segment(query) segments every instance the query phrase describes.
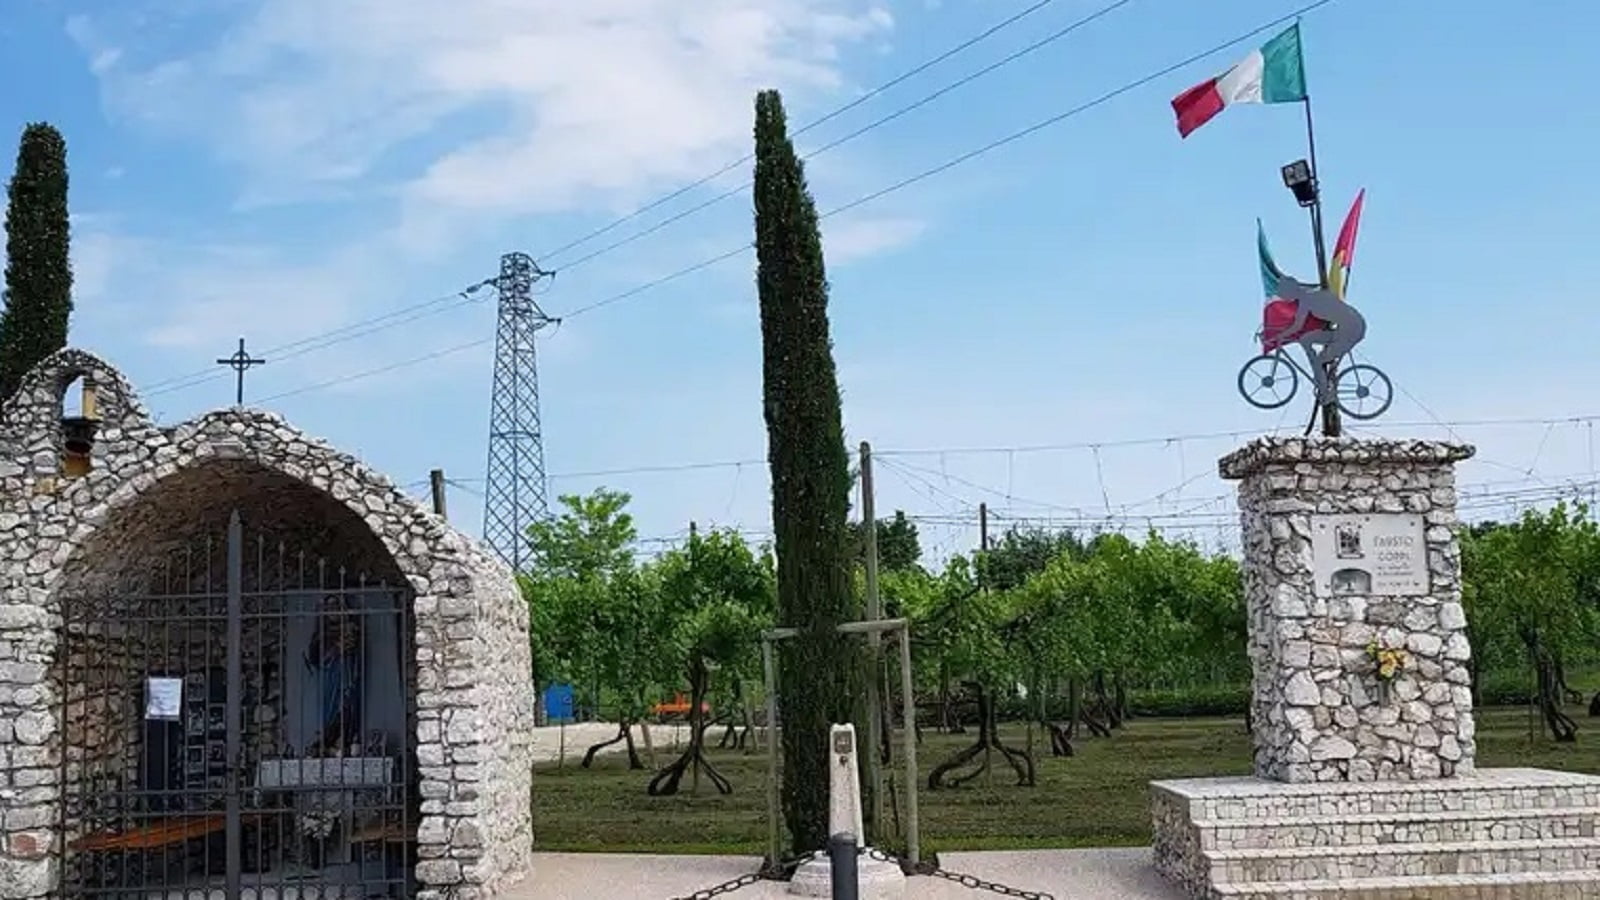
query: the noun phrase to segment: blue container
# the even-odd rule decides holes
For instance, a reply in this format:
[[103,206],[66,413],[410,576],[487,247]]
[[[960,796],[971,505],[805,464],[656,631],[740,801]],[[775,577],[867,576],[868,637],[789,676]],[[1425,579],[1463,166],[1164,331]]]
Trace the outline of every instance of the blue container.
[[546,718],[551,721],[569,720],[573,718],[574,710],[574,690],[571,684],[556,684],[547,688],[544,695],[544,706]]

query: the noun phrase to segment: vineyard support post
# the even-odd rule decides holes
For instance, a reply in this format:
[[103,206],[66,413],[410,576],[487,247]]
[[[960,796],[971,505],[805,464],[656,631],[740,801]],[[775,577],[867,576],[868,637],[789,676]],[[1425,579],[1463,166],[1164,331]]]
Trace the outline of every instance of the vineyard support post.
[[775,658],[775,641],[793,635],[794,629],[776,629],[764,634],[762,645],[766,695],[768,754],[767,800],[769,827],[769,865],[776,866],[781,858],[781,835],[779,801],[779,742],[777,728],[777,668]]
[[[866,701],[868,710],[867,733],[868,752],[862,756],[871,795],[870,829],[866,838],[881,841],[884,835],[885,810],[882,750],[883,703],[880,694],[884,674],[881,653],[881,634],[874,631],[867,634],[867,668]],[[864,567],[867,621],[879,621],[882,615],[878,576],[878,552],[871,447],[869,442],[862,441],[859,447],[862,518],[864,538]]]
[[903,726],[903,761],[905,785],[907,859],[914,866],[920,862],[920,840],[917,755],[916,750],[916,711],[911,663],[911,651],[909,627],[901,627],[898,632],[900,652]]
[[[836,629],[840,635],[897,633],[900,640],[902,702],[905,719],[902,737],[906,792],[906,857],[913,864],[920,862],[920,832],[915,741],[915,707],[911,666],[909,620],[901,618],[841,623]],[[781,857],[781,828],[779,822],[779,754],[775,727],[777,711],[776,702],[777,667],[774,658],[776,642],[797,636],[798,629],[787,627],[769,629],[762,634],[766,682],[769,736],[768,769],[769,852],[774,863]]]

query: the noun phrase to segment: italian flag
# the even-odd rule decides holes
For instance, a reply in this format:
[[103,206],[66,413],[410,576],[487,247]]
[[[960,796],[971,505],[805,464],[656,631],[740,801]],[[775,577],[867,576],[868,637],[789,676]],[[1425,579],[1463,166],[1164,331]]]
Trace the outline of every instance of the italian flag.
[[1275,37],[1224,73],[1191,88],[1172,100],[1180,136],[1186,137],[1230,105],[1245,103],[1279,103],[1303,101],[1307,98],[1299,29],[1297,23]]

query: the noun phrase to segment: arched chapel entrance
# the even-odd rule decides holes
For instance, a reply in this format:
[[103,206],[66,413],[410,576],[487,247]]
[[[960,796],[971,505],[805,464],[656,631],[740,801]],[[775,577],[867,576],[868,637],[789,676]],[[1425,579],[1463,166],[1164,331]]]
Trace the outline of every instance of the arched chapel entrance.
[[[194,897],[234,900],[413,897],[419,900],[485,900],[528,875],[530,865],[533,698],[527,606],[509,569],[380,474],[266,411],[221,409],[169,427],[153,424],[122,374],[91,354],[68,348],[40,363],[0,408],[0,721],[0,777],[8,786],[0,839],[0,894],[15,900]],[[74,384],[82,402],[70,410],[62,402]]]
[[420,811],[416,754],[415,661],[409,585],[364,521],[327,494],[249,462],[215,460],[165,478],[117,513],[77,550],[58,593],[61,616],[59,681],[61,686],[63,895],[187,897],[196,889],[223,889],[228,897],[412,897],[414,846]]

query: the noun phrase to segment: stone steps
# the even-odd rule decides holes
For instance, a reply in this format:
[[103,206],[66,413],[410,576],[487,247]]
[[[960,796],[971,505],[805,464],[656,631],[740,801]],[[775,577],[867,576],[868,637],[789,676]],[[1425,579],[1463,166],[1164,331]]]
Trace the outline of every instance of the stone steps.
[[1202,850],[1263,850],[1318,847],[1351,848],[1420,844],[1583,838],[1600,836],[1600,806],[1556,809],[1476,810],[1394,814],[1373,813],[1356,815],[1267,818],[1233,821],[1196,821]]
[[1188,798],[1190,817],[1197,820],[1228,820],[1317,816],[1332,817],[1368,814],[1396,815],[1475,810],[1524,810],[1572,807],[1600,807],[1600,779],[1534,769],[1483,770],[1474,775],[1436,781],[1270,785],[1248,778],[1163,782],[1182,790]]
[[1453,779],[1411,782],[1289,784],[1246,778],[1179,780],[1153,784],[1156,868],[1198,900],[1319,900],[1341,898],[1380,900],[1523,900],[1527,898],[1600,898],[1600,776],[1523,769],[1486,771]]
[[1535,872],[1600,871],[1600,838],[1586,838],[1403,844],[1371,847],[1327,847],[1251,850],[1206,851],[1212,884],[1406,877],[1505,874]]
[[1208,900],[1593,900],[1600,897],[1600,871],[1567,871],[1566,872],[1369,878],[1331,880],[1237,883],[1215,886],[1209,891]]

